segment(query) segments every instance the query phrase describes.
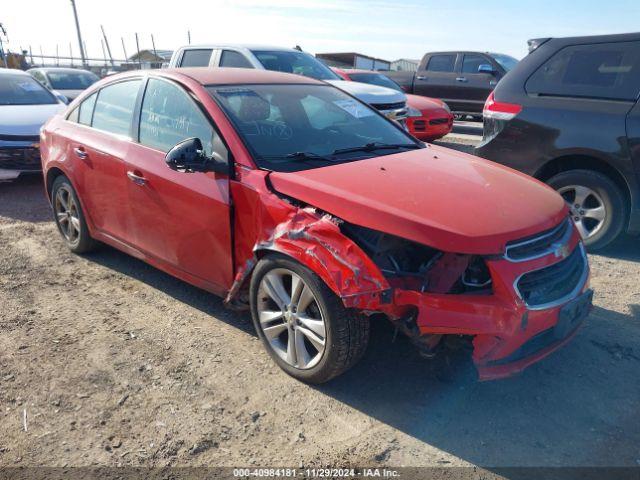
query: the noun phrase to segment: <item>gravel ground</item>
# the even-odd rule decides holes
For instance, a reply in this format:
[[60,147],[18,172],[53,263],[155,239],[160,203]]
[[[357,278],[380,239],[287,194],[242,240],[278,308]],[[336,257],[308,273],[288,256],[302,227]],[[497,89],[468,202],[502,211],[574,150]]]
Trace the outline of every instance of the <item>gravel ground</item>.
[[131,465],[317,466],[324,465],[461,466],[637,466],[640,462],[640,254],[637,238],[625,237],[603,255],[590,255],[596,307],[571,344],[517,377],[498,382],[476,383],[465,377],[442,383],[402,337],[395,340],[388,324],[375,321],[367,354],[356,368],[327,385],[313,388],[290,379],[272,364],[252,330],[248,314],[226,311],[219,299],[179,281],[109,247],[87,257],[70,254],[59,239],[38,177],[0,186],[0,466]]

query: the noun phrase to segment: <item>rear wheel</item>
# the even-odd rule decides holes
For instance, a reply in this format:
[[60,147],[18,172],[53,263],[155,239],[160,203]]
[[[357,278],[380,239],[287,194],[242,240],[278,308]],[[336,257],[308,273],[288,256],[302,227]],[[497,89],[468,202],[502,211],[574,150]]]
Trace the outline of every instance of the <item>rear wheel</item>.
[[85,253],[93,250],[97,247],[97,242],[91,238],[76,192],[68,179],[63,176],[58,176],[53,183],[51,191],[52,196],[51,200],[54,212],[56,224],[68,248],[75,253]]
[[619,187],[608,177],[601,173],[589,170],[571,170],[556,175],[547,181],[550,186],[557,190],[567,203],[571,211],[571,215],[581,235],[586,246],[591,250],[601,249],[610,243],[622,232],[627,215],[627,208],[624,196]]
[[368,319],[362,315],[345,308],[341,301],[312,271],[298,263],[281,255],[271,255],[262,259],[256,267],[250,284],[251,309],[254,326],[266,349],[277,364],[286,372],[295,378],[308,383],[323,383],[343,373],[355,364],[363,355],[368,341],[369,327]]

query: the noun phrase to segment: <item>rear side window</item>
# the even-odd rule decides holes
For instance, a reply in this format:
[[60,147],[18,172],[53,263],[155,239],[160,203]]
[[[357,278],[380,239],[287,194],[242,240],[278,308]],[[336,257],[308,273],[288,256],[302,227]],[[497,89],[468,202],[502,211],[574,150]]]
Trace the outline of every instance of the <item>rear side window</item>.
[[155,79],[149,79],[142,105],[140,124],[139,140],[142,144],[161,151],[166,152],[183,140],[194,137],[199,138],[203,145],[205,151],[209,156],[214,150],[220,152],[221,141],[216,134],[209,121],[195,103],[182,88],[167,81]]
[[565,47],[555,54],[534,72],[525,85],[526,91],[531,94],[597,98],[617,100],[636,100],[640,91],[640,42],[619,42],[617,43],[591,44]]
[[234,51],[228,50],[224,50],[221,57],[220,62],[220,67],[250,68],[253,68],[249,61],[241,53]]
[[92,126],[97,129],[120,135],[129,135],[137,96],[141,80],[130,80],[121,82],[107,86],[100,90],[98,96],[95,106],[93,116]]
[[462,73],[478,73],[479,65],[491,65],[490,61],[480,55],[474,54],[465,54],[463,58]]
[[210,60],[212,53],[212,49],[188,49],[183,51],[180,67],[205,67],[209,65]]
[[455,64],[456,58],[456,54],[451,54],[449,55],[435,55],[430,58],[427,65],[427,71],[444,72],[453,72]]
[[78,108],[79,112],[78,119],[78,123],[90,126],[97,97],[97,93],[94,93],[81,103],[81,104]]

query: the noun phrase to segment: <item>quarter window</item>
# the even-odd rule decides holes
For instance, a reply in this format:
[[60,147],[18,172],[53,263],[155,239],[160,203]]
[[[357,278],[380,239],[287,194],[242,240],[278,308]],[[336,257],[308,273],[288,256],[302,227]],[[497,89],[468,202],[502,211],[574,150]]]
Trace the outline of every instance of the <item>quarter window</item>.
[[240,53],[235,51],[229,50],[224,50],[221,57],[220,64],[221,67],[249,68],[253,68],[249,61]]
[[181,63],[180,67],[204,67],[209,65],[210,60],[212,53],[212,49],[188,49],[183,52]]
[[85,125],[91,125],[92,116],[97,97],[97,93],[94,93],[81,103],[77,110],[79,109],[78,122]]
[[167,81],[155,79],[149,79],[141,109],[139,140],[142,144],[161,151],[166,152],[183,140],[194,137],[200,138],[206,153],[209,157],[214,150],[220,153],[221,141],[212,127],[209,121],[194,102],[183,89]]
[[435,55],[430,58],[427,67],[427,71],[444,72],[453,72],[455,64],[456,57],[455,53],[450,55]]
[[565,47],[550,58],[530,77],[526,84],[526,91],[531,94],[597,98],[619,100],[636,100],[640,90],[640,42],[619,42],[611,43],[581,45]]
[[133,116],[133,112],[141,80],[130,80],[121,82],[111,85],[105,87],[99,91],[93,114],[92,126],[97,129],[120,135],[129,135]]

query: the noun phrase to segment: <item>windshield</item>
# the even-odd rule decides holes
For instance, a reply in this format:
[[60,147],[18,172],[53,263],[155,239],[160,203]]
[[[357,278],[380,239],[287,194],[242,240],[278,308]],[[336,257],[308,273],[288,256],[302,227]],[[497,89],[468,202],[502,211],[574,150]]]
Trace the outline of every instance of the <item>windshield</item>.
[[382,74],[376,73],[347,73],[347,74],[351,80],[355,81],[379,86],[393,89],[400,92],[403,92],[399,85],[389,78]]
[[43,86],[30,76],[17,74],[6,74],[0,74],[0,105],[27,105],[54,104],[58,103],[57,99],[46,89]]
[[50,72],[52,71],[46,73],[47,76],[52,88],[58,90],[82,90],[87,88],[100,79],[95,74],[88,72]]
[[317,59],[308,53],[295,51],[254,51],[252,52],[267,70],[298,74],[320,80],[340,80],[339,76],[333,72],[325,65]]
[[515,58],[508,55],[502,54],[491,53],[490,55],[501,65],[506,72],[508,72],[514,68],[518,63],[519,61]]
[[209,91],[225,111],[253,154],[256,162],[262,168],[279,171],[297,171],[383,155],[421,147],[404,131],[366,105],[354,99],[338,89],[327,85],[278,84],[274,85],[245,85],[208,87]]

